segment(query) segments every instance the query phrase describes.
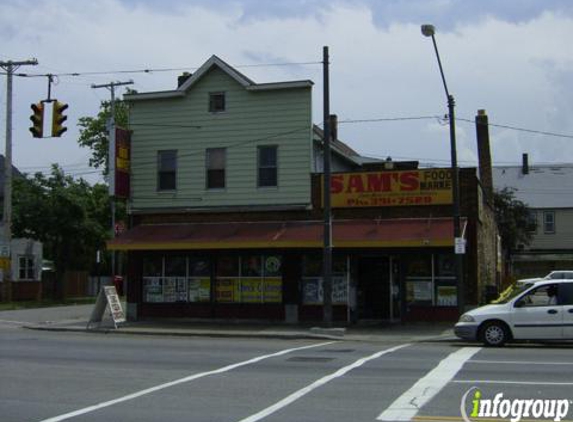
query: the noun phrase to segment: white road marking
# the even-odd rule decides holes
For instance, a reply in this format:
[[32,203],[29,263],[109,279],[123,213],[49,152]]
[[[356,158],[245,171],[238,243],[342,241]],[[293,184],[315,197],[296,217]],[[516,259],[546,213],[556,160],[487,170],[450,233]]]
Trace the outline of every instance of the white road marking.
[[146,389],[112,400],[104,402],[81,409],[40,421],[41,422],[58,422],[78,416],[96,411],[100,409],[124,402],[168,388],[208,376],[219,374],[233,370],[237,368],[259,362],[263,360],[288,354],[288,353],[325,346],[335,343],[335,341],[330,341],[311,345],[287,349],[274,353],[260,356],[241,362],[233,364],[214,370],[196,374]]
[[500,364],[523,365],[573,365],[573,362],[546,362],[524,361],[507,361],[485,360],[469,360],[468,363],[487,364]]
[[5,320],[1,320],[0,318],[0,323],[13,324],[17,325],[21,325],[28,324],[27,322],[19,321]]
[[448,384],[467,361],[478,352],[482,348],[476,347],[467,347],[454,352],[444,359],[432,370],[425,376],[417,381],[409,390],[404,393],[397,399],[384,411],[378,416],[377,420],[382,421],[411,421],[422,407],[444,388]]
[[453,383],[468,384],[505,384],[528,385],[547,385],[552,386],[550,385],[561,386],[569,386],[573,385],[573,382],[547,382],[525,381],[515,381],[493,380],[454,380]]
[[350,371],[361,366],[367,362],[410,345],[411,344],[405,344],[381,351],[369,356],[360,359],[349,365],[342,368],[331,374],[319,379],[311,384],[293,393],[269,407],[259,412],[241,420],[240,422],[253,422],[258,421],[266,417],[291,404],[305,395],[333,380],[344,375]]

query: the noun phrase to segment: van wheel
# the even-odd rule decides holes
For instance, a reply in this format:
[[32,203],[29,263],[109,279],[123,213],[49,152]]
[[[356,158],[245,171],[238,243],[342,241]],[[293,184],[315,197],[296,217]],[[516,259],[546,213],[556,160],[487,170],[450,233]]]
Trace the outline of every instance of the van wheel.
[[482,327],[481,332],[480,338],[483,343],[487,346],[501,346],[505,344],[509,339],[510,334],[507,328],[504,323],[493,321],[487,323]]

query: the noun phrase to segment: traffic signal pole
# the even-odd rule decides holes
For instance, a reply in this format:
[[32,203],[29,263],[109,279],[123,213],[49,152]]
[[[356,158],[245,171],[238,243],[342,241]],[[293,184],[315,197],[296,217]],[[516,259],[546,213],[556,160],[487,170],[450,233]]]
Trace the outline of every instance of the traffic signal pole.
[[5,296],[11,296],[11,287],[9,282],[11,281],[11,273],[10,260],[11,256],[10,249],[12,234],[11,226],[12,222],[12,104],[13,88],[12,84],[14,71],[21,66],[30,65],[37,65],[38,63],[36,59],[21,61],[0,61],[0,67],[6,71],[7,79],[6,112],[6,131],[5,146],[4,169],[4,193],[3,216],[2,221],[4,230],[3,249],[8,251],[8,256],[1,258],[7,258],[8,262],[8,268],[3,268],[5,285],[8,286],[5,291]]
[[[129,85],[134,84],[132,80],[125,82],[113,82],[106,84],[102,84],[98,85],[94,84],[90,85],[92,89],[103,88],[109,89],[111,95],[110,112],[110,118],[108,124],[109,137],[108,160],[108,175],[110,187],[111,219],[112,238],[115,237],[116,216],[115,189],[115,143],[115,88],[119,86]],[[112,251],[111,260],[111,279],[112,283],[115,276],[116,268],[116,258],[115,251]]]

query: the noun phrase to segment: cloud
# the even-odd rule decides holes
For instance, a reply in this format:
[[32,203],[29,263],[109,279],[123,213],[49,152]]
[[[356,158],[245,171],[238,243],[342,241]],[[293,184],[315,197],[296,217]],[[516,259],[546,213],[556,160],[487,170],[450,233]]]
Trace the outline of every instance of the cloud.
[[[139,91],[168,90],[176,87],[176,76],[184,69],[194,70],[214,53],[232,65],[262,63],[321,62],[323,45],[331,47],[331,109],[341,120],[445,115],[446,99],[431,41],[421,35],[419,25],[430,21],[437,25],[437,39],[450,91],[455,95],[460,163],[475,164],[475,130],[471,122],[478,109],[486,109],[492,122],[551,132],[573,134],[570,94],[573,88],[573,64],[566,41],[573,37],[571,10],[566,2],[503,2],[460,6],[460,1],[402,1],[274,2],[240,1],[196,2],[172,1],[163,2],[106,0],[91,2],[38,0],[29,2],[4,1],[0,6],[0,42],[4,47],[0,60],[37,57],[41,66],[19,70],[28,73],[49,73],[170,68],[182,69],[170,72],[68,76],[61,76],[52,93],[69,104],[69,132],[60,139],[33,140],[28,133],[30,104],[46,97],[46,78],[16,78],[14,102],[14,162],[25,169],[58,163],[82,165],[90,151],[78,149],[75,122],[81,116],[96,115],[101,100],[109,99],[108,91],[91,89],[90,84],[133,79]],[[341,124],[340,135],[354,148],[366,154],[427,161],[431,158],[445,165],[450,161],[448,129],[432,120],[399,120],[356,124]],[[529,152],[533,163],[540,161],[562,161],[573,152],[573,142],[505,129],[490,128],[494,162],[519,162],[522,152]],[[303,79],[315,80],[313,120],[319,124],[322,114],[322,70],[320,64],[238,68],[257,82]],[[543,3],[551,10],[539,9]]]

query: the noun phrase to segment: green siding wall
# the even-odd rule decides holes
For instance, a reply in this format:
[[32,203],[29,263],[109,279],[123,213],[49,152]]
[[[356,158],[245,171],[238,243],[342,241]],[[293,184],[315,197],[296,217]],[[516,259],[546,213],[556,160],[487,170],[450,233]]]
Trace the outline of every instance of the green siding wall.
[[[311,88],[262,91],[248,91],[217,67],[213,68],[191,88],[184,98],[145,100],[131,102],[130,127],[133,132],[132,141],[132,192],[131,205],[134,209],[183,207],[194,208],[260,205],[278,205],[311,204],[310,184],[312,135],[311,104]],[[227,147],[226,190],[205,190],[205,149]],[[257,148],[261,145],[278,145],[278,188],[257,188]],[[177,192],[157,192],[157,150],[176,149],[178,153]],[[226,112],[216,114],[208,112],[209,92],[226,91]]]

